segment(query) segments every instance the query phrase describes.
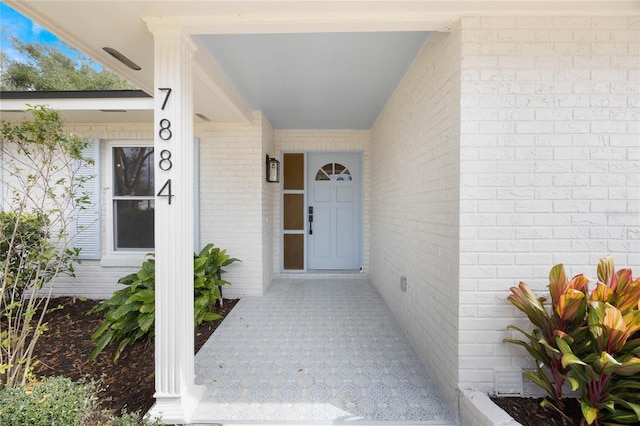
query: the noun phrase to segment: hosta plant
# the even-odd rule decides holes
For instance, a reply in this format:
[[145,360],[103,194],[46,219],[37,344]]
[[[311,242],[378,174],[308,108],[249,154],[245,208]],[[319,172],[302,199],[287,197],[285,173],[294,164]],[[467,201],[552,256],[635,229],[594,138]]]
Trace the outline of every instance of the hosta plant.
[[[551,269],[549,289],[552,304],[548,309],[544,304],[546,298],[539,298],[523,283],[511,289],[510,301],[527,316],[534,326],[533,332],[528,333],[517,327],[509,326],[526,336],[528,340],[506,339],[504,341],[525,347],[537,362],[537,371],[524,373],[547,392],[553,403],[546,400],[542,404],[563,411],[562,386],[566,381],[570,382],[574,391],[579,390],[583,416],[587,424],[640,424],[640,277],[634,280],[630,269],[615,270],[613,258],[608,257],[600,260],[597,270],[598,280],[593,291],[588,293],[588,279],[579,274],[567,283],[562,265],[556,265]],[[546,374],[546,370],[550,371],[551,377]]]
[[[90,338],[97,341],[96,346],[89,357],[93,361],[107,345],[117,342],[118,346],[113,360],[117,360],[128,345],[142,339],[149,339],[155,335],[155,261],[151,253],[139,271],[121,278],[118,283],[127,286],[113,293],[111,297],[89,312],[105,312],[105,320]],[[213,311],[215,303],[222,300],[220,286],[231,283],[222,279],[223,267],[240,260],[227,255],[226,250],[222,250],[209,243],[194,258],[194,327],[205,321],[212,321],[222,317]]]
[[95,313],[105,312],[105,318],[102,324],[91,336],[92,340],[97,340],[96,347],[90,355],[90,360],[94,360],[105,347],[113,342],[118,342],[118,347],[114,357],[114,361],[118,359],[126,346],[140,339],[147,338],[154,335],[153,328],[155,317],[155,261],[151,254],[138,272],[126,276],[119,279],[118,283],[126,287],[113,293],[112,297],[106,300],[88,312]]
[[240,260],[239,259],[230,257],[226,252],[226,250],[216,247],[212,244],[207,244],[194,259],[194,292],[195,324],[198,325],[204,321],[212,321],[220,318],[220,316],[212,311],[216,302],[222,304],[222,297],[221,290],[222,286],[230,284],[227,280],[222,279],[222,274],[226,271],[222,268]]

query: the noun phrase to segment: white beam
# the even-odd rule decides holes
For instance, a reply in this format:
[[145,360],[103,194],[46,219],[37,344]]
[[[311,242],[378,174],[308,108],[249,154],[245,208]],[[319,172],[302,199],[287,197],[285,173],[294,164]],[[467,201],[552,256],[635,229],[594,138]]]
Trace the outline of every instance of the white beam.
[[172,2],[162,4],[171,12],[157,15],[168,21],[178,24],[187,34],[231,34],[352,32],[417,31],[450,31],[453,25],[463,17],[502,16],[604,16],[627,16],[640,12],[640,0],[462,0],[411,0],[407,1],[393,0],[373,1],[369,0],[351,1],[312,0],[291,2],[273,1],[220,1],[207,3],[208,7],[185,10],[181,5],[179,12],[172,9]]
[[154,109],[154,100],[151,98],[79,98],[68,99],[60,98],[56,99],[46,98],[38,98],[34,99],[2,99],[0,107],[1,110],[27,110],[28,105],[45,105],[56,110],[69,111],[82,111],[91,110],[95,111],[104,110],[150,111]]

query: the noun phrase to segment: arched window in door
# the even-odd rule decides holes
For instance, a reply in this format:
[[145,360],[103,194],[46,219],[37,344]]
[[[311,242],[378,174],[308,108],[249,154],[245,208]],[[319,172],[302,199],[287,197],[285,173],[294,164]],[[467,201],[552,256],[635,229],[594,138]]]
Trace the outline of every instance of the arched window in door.
[[317,171],[315,179],[317,181],[351,181],[352,177],[350,171],[346,167],[341,164],[337,163],[328,163],[323,166]]

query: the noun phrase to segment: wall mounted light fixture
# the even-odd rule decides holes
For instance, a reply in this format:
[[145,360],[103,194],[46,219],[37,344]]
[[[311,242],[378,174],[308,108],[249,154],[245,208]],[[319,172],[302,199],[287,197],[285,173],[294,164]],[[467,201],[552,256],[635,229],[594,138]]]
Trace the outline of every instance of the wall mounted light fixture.
[[270,157],[267,153],[266,158],[266,182],[279,182],[280,166],[280,162],[276,158]]

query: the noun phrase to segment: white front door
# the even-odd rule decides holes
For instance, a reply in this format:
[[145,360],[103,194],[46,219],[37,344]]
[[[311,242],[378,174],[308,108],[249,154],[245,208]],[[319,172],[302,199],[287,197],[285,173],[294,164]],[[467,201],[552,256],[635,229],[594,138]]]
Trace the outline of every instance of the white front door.
[[357,153],[308,153],[308,194],[307,217],[308,234],[307,242],[308,246],[307,269],[350,269],[357,270],[361,266],[362,204],[361,189],[362,185],[361,166],[361,155]]

